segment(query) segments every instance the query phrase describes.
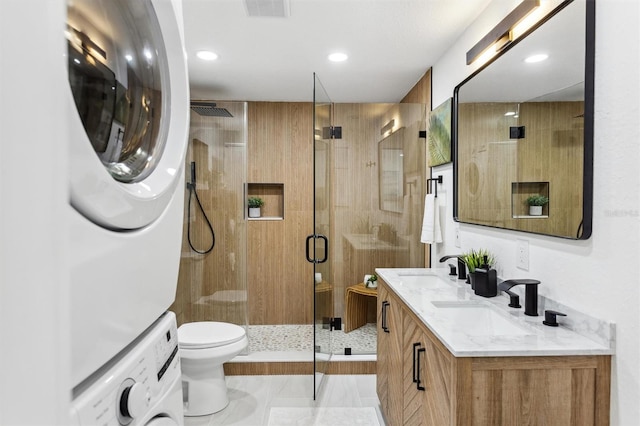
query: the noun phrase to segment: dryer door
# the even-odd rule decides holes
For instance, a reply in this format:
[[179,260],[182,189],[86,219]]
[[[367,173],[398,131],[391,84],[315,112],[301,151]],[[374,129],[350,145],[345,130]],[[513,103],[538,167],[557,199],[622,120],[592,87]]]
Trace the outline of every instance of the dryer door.
[[71,109],[71,205],[88,219],[108,229],[125,230],[141,228],[153,222],[164,210],[182,177],[182,168],[186,148],[188,124],[188,83],[180,12],[171,0],[68,0],[68,16],[66,32],[68,47],[68,73],[73,102],[68,102]]

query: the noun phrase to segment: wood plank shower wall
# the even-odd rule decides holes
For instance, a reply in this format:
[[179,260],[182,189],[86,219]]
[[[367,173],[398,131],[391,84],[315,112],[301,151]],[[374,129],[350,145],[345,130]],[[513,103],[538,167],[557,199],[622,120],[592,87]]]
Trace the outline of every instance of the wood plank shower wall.
[[311,142],[313,133],[313,103],[263,102],[250,102],[248,110],[248,183],[284,183],[284,220],[268,221],[248,221],[248,294],[249,324],[311,324],[313,319],[313,265],[305,260],[305,237],[313,231],[313,147]]

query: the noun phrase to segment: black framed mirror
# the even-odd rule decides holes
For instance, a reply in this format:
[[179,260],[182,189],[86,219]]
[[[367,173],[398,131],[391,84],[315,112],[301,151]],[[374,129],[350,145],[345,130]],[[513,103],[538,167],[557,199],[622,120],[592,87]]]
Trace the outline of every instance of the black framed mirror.
[[[573,239],[589,239],[592,229],[593,177],[593,93],[595,0],[574,0],[564,2],[520,38],[455,88],[452,133],[454,153],[454,219],[459,222]],[[529,64],[526,59],[539,54],[547,55],[545,60]],[[542,208],[529,209],[531,203]]]

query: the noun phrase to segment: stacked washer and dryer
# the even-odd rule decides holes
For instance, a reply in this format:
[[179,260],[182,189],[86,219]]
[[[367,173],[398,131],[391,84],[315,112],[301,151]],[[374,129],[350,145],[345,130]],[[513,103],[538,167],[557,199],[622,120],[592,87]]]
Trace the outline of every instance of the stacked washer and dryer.
[[66,100],[69,113],[70,155],[70,204],[67,217],[70,229],[72,383],[73,387],[72,417],[77,425],[160,425],[183,424],[181,376],[175,315],[167,310],[175,299],[181,246],[184,197],[184,163],[188,131],[189,97],[180,0],[67,0],[67,25],[69,95]]

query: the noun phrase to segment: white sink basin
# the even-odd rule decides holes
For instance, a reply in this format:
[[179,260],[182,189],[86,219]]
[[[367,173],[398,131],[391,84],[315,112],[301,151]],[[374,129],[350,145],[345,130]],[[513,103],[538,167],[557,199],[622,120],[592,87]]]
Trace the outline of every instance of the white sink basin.
[[534,334],[532,330],[518,324],[516,318],[509,318],[508,314],[503,313],[491,305],[482,302],[472,301],[433,301],[432,303],[437,309],[437,319],[450,328],[459,330],[465,334],[479,336],[522,336]]

